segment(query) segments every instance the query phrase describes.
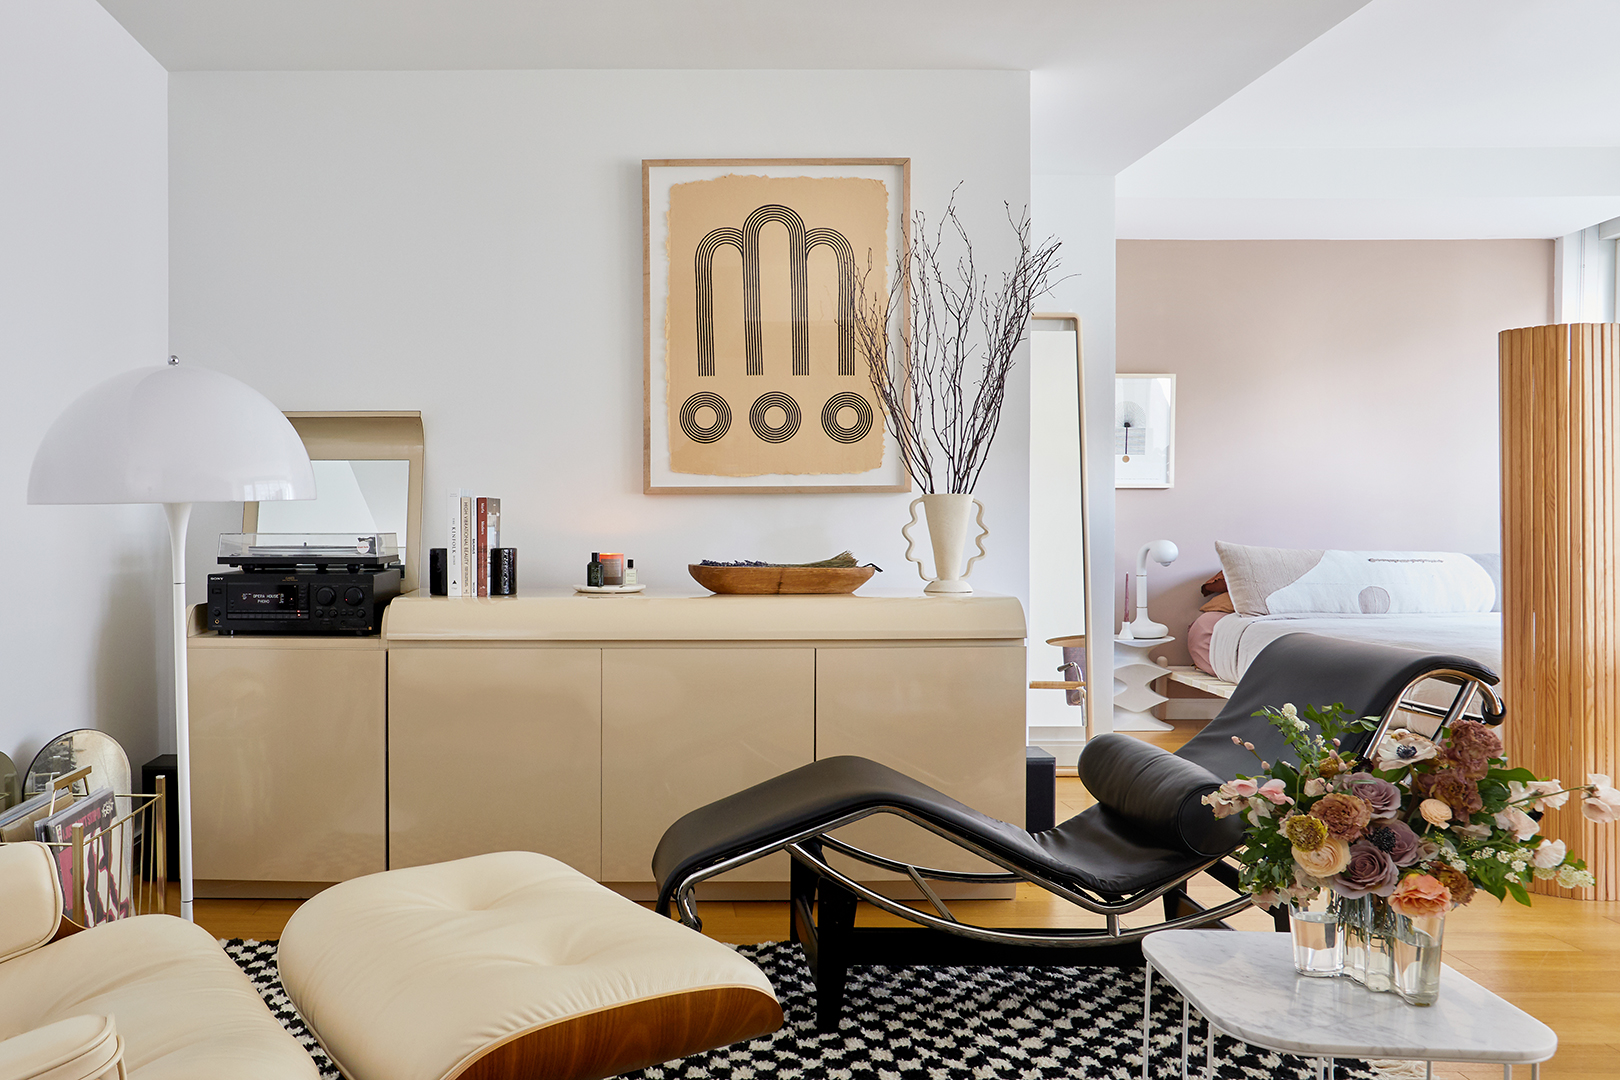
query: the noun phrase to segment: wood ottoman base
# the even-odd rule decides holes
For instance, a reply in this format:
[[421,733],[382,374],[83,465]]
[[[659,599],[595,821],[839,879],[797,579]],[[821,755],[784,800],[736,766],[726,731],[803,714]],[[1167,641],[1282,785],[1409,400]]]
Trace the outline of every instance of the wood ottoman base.
[[565,1080],[592,1080],[768,1033],[782,1024],[782,1011],[763,972],[732,950],[620,897],[556,860],[531,852],[506,852],[357,878],[323,892],[299,908],[282,936],[277,963],[288,994],[339,1068],[352,1080],[492,1080],[536,1076]]

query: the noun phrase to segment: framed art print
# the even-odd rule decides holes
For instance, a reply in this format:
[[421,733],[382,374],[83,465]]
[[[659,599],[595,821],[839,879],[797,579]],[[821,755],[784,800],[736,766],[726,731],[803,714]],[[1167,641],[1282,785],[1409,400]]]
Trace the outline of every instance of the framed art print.
[[1174,438],[1176,377],[1172,374],[1121,374],[1116,376],[1114,441],[1115,488],[1171,488],[1174,481]]
[[909,211],[909,159],[644,160],[645,400],[644,492],[649,493],[742,493],[907,491],[911,486],[900,455],[890,440],[854,330],[858,289],[887,297],[897,254],[906,251]]

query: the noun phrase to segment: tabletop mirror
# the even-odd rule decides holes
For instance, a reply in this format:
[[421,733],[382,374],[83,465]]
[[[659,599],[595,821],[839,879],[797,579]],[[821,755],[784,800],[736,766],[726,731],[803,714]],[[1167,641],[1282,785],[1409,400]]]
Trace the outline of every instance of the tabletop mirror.
[[420,412],[289,412],[285,414],[303,439],[315,472],[317,496],[314,500],[244,503],[243,532],[268,533],[374,532],[395,534],[400,538],[403,592],[420,587],[423,445],[423,430]]
[[56,737],[38,752],[28,768],[22,796],[26,798],[47,791],[53,779],[91,765],[89,778],[75,781],[71,789],[73,794],[82,796],[95,789],[110,788],[117,794],[133,793],[131,765],[123,748],[110,734],[94,729],[77,729]]
[[0,751],[0,813],[20,802],[19,791],[19,778],[15,764],[9,756]]

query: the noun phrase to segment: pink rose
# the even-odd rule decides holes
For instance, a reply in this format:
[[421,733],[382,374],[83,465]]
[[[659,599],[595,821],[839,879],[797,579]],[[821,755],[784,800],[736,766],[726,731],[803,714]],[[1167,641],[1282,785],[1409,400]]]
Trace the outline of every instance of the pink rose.
[[1611,785],[1609,776],[1604,774],[1589,774],[1588,785],[1582,804],[1582,812],[1588,819],[1598,823],[1609,823],[1620,819],[1620,792]]
[[1292,848],[1292,855],[1300,870],[1313,879],[1325,879],[1344,870],[1350,860],[1350,844],[1341,838],[1330,835],[1318,848],[1308,851],[1296,847]]
[[1412,918],[1443,914],[1451,908],[1452,898],[1449,889],[1435,878],[1427,874],[1413,874],[1402,878],[1389,898],[1390,907],[1399,914]]

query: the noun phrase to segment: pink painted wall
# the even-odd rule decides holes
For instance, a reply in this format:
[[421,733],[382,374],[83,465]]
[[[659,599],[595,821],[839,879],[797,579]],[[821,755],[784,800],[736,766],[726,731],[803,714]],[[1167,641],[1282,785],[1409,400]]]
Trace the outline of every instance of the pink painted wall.
[[[1198,613],[1200,583],[1219,570],[1215,539],[1274,547],[1500,551],[1497,332],[1551,321],[1552,241],[1119,241],[1117,245],[1118,372],[1177,374],[1176,485],[1168,490],[1119,490],[1116,497],[1116,588],[1144,542],[1165,536],[1178,544],[1182,556],[1168,568],[1149,564],[1150,611],[1180,638]],[[1189,663],[1183,639],[1162,651],[1172,663]]]

